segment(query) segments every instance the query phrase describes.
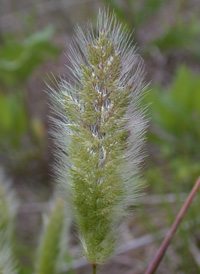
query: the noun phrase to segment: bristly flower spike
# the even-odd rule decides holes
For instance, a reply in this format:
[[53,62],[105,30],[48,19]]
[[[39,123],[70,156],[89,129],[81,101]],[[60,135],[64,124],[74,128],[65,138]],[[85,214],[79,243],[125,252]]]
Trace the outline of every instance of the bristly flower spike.
[[130,44],[132,37],[117,21],[115,15],[107,11],[99,11],[97,27],[94,32],[92,24],[88,24],[84,31],[78,26],[73,42],[70,47],[70,54],[69,58],[71,75],[70,82],[64,79],[59,82],[59,93],[51,87],[50,92],[53,103],[53,109],[58,118],[53,118],[54,124],[53,136],[55,140],[57,161],[55,165],[56,178],[74,215],[79,230],[79,234],[85,257],[92,264],[100,264],[104,262],[114,253],[118,234],[118,226],[121,219],[130,214],[130,207],[136,203],[140,191],[139,176],[140,164],[144,156],[142,149],[145,138],[144,134],[147,127],[147,121],[145,117],[145,111],[141,106],[141,100],[145,93],[146,87],[143,82],[144,74],[144,65],[141,58]]

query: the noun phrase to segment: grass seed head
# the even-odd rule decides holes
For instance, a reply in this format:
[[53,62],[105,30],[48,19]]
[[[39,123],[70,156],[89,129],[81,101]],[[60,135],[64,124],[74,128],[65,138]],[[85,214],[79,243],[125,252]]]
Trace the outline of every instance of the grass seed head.
[[78,27],[73,42],[70,47],[69,57],[71,76],[70,80],[60,79],[59,85],[59,92],[50,87],[54,110],[59,117],[54,119],[54,130],[53,135],[57,147],[56,151],[57,161],[55,165],[56,177],[59,184],[66,196],[67,201],[74,213],[84,254],[89,262],[95,264],[103,263],[113,254],[118,236],[117,229],[120,219],[130,214],[130,207],[136,203],[140,187],[139,182],[139,167],[144,155],[142,150],[147,122],[145,118],[145,111],[140,105],[146,89],[143,81],[144,75],[144,66],[143,61],[132,45],[132,36],[117,20],[115,14],[105,11],[99,11],[96,30],[90,22],[84,30]]

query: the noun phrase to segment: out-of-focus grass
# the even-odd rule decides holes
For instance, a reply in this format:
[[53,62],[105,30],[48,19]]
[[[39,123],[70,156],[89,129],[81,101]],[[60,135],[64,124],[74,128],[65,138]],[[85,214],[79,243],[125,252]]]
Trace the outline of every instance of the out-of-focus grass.
[[54,28],[50,26],[42,30],[37,32],[26,38],[20,40],[10,35],[5,35],[0,51],[0,133],[0,146],[1,156],[7,164],[7,168],[20,173],[23,169],[24,163],[30,162],[34,158],[40,161],[46,144],[45,129],[42,120],[31,116],[28,110],[28,90],[27,83],[30,77],[35,70],[37,68],[47,60],[57,57],[60,50],[52,43],[52,38],[54,34]]
[[17,84],[22,85],[24,81],[26,81],[36,67],[43,63],[44,61],[53,57],[57,55],[59,51],[57,47],[52,44],[51,39],[54,33],[54,27],[50,26],[44,29],[44,30],[34,33],[29,37],[21,41],[18,41],[9,37],[9,39],[4,38],[4,43],[0,50],[0,77],[1,83],[8,87],[13,86]]
[[[151,102],[150,110],[151,122],[151,126],[149,134],[149,142],[155,152],[150,155],[148,165],[146,172],[146,179],[151,193],[164,195],[168,193],[174,193],[178,204],[173,204],[166,202],[159,204],[159,210],[158,215],[164,213],[165,217],[165,221],[170,226],[179,210],[182,202],[181,195],[189,193],[200,173],[200,129],[199,125],[200,117],[200,77],[185,66],[182,66],[177,69],[173,82],[168,88],[164,89],[159,86],[153,87],[151,91],[146,98],[146,102]],[[186,273],[200,273],[198,267],[192,258],[190,247],[191,239],[198,245],[198,231],[200,223],[199,208],[199,202],[200,194],[198,192],[184,220],[185,224],[180,228],[178,238],[173,245],[177,253],[180,260],[179,267],[174,271],[186,271]],[[146,217],[152,225],[151,215]],[[185,259],[186,252],[188,255],[188,260]],[[156,225],[154,229],[156,232]]]
[[[162,159],[165,163],[165,169],[166,166],[170,167],[171,173],[175,175],[173,181],[177,183],[181,182],[184,184],[193,183],[200,173],[200,167],[199,163],[200,159],[200,128],[199,124],[200,118],[200,77],[192,72],[192,71],[185,66],[181,66],[176,72],[173,83],[167,88],[163,90],[162,88],[158,86],[153,88],[146,98],[147,101],[152,103],[150,107],[150,115],[152,119],[152,127],[149,136],[149,141],[159,149],[158,157]],[[191,185],[182,186],[182,191],[190,189]]]

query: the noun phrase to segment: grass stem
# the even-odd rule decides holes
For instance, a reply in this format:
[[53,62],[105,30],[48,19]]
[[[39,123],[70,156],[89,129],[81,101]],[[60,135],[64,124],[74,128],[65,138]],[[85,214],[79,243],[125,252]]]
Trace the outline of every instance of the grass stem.
[[96,264],[92,264],[92,268],[93,272],[91,273],[96,274],[96,267],[97,265]]
[[193,188],[183,206],[176,218],[172,226],[161,245],[156,255],[145,273],[146,274],[154,274],[162,259],[172,239],[172,238],[176,231],[181,221],[185,215],[187,211],[187,210],[191,203],[197,191],[200,186],[200,177],[199,177]]

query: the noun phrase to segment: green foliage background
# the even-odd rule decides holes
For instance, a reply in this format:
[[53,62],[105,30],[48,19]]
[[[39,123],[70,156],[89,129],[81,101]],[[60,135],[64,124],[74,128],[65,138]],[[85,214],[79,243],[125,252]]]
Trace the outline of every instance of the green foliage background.
[[[144,171],[144,177],[147,183],[147,197],[154,195],[161,195],[166,198],[169,193],[175,195],[175,203],[164,202],[155,206],[145,206],[139,213],[141,217],[138,223],[133,220],[134,224],[146,233],[156,233],[162,227],[170,226],[183,201],[181,197],[189,192],[200,173],[200,66],[200,23],[199,19],[200,9],[199,4],[193,1],[125,0],[101,0],[83,4],[74,2],[72,6],[67,6],[69,1],[58,1],[55,5],[55,12],[45,1],[45,12],[42,13],[42,6],[36,2],[25,5],[20,1],[10,1],[10,12],[2,0],[2,15],[0,27],[0,162],[13,181],[12,189],[16,190],[19,194],[20,203],[35,201],[40,202],[48,200],[52,193],[51,179],[49,175],[52,158],[48,137],[49,122],[46,117],[50,114],[45,110],[47,98],[43,99],[44,80],[48,81],[46,72],[53,71],[56,76],[65,72],[66,58],[61,54],[70,40],[73,27],[77,22],[81,23],[89,18],[96,20],[98,6],[107,6],[114,9],[119,20],[131,30],[135,29],[134,38],[146,65],[147,81],[151,80],[151,91],[143,103],[150,103],[149,115],[150,119],[147,148],[149,155],[146,161]],[[199,250],[199,193],[187,215],[185,221],[173,243],[172,249],[179,258],[179,263],[174,263],[169,253],[164,261],[172,273],[186,273],[195,274],[200,273],[199,267],[191,254],[190,245],[192,239]],[[38,245],[38,235],[35,231],[41,230],[41,221],[32,228],[36,244],[30,245],[31,237],[21,236],[19,231],[14,232],[14,236],[6,240],[11,248],[13,266],[18,265],[19,273],[28,274],[38,267],[36,252]],[[5,195],[0,187],[1,202],[0,219],[0,230],[7,221],[11,222],[12,230],[15,218],[6,211]],[[55,216],[56,208],[51,217],[60,218],[54,230],[57,236],[49,238],[57,242],[62,224],[62,210]],[[19,226],[22,233],[26,223],[22,221]],[[31,91],[33,89],[38,101],[33,98]],[[23,11],[29,4],[30,8],[27,13]],[[70,260],[65,253],[63,261]],[[40,245],[45,244],[45,235]],[[54,245],[50,240],[49,246]],[[51,266],[46,263],[45,267]]]

